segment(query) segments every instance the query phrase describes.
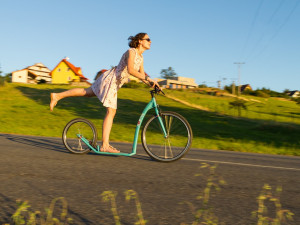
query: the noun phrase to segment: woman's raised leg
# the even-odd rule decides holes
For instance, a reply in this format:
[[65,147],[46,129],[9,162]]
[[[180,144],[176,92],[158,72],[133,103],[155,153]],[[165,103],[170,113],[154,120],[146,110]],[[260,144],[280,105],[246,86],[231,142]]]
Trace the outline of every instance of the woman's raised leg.
[[50,110],[53,111],[54,108],[59,100],[60,100],[67,97],[84,96],[88,97],[95,96],[95,95],[91,87],[90,87],[86,89],[82,88],[78,88],[70,89],[70,90],[58,93],[52,93],[50,94],[51,98],[50,106]]
[[116,113],[116,109],[111,108],[107,108],[107,112],[103,122],[102,133],[102,144],[101,151],[116,153],[117,153],[121,152],[119,151],[111,146],[110,146],[109,142],[109,138],[113,122],[114,117]]

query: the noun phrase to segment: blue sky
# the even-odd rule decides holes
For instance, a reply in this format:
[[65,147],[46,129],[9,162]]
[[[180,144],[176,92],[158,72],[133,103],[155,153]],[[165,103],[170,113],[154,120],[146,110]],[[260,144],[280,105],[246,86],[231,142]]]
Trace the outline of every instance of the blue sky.
[[128,37],[140,32],[147,32],[152,40],[151,50],[144,52],[144,64],[145,70],[151,77],[159,77],[161,70],[171,66],[179,76],[195,78],[196,83],[217,86],[218,80],[227,85],[233,81],[238,82],[238,66],[234,62],[245,62],[241,66],[241,84],[250,84],[254,89],[265,87],[277,91],[281,91],[285,89],[300,90],[300,0],[151,0],[145,1],[125,0],[53,0],[49,1],[19,0],[0,0],[0,60],[1,70],[6,73],[21,69],[39,62],[44,63],[51,71],[63,57],[69,57],[71,63],[82,68],[83,74],[92,81],[97,71],[117,65],[121,56],[128,48]]

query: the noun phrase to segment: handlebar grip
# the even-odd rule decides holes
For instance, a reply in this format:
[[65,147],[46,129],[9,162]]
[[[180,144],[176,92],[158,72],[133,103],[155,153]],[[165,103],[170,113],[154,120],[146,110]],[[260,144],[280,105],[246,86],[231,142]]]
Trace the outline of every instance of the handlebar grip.
[[[159,86],[155,85],[154,89],[158,92],[160,92],[165,95],[165,94]],[[149,80],[149,83],[152,87],[154,83],[155,82],[150,82]]]

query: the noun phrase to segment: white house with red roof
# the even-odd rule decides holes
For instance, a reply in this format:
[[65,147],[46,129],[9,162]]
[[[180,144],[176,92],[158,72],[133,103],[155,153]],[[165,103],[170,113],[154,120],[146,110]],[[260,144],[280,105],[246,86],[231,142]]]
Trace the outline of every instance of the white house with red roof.
[[51,72],[50,74],[52,78],[52,84],[82,84],[89,85],[91,84],[87,81],[88,79],[82,73],[82,71],[80,67],[76,67],[71,63],[69,62],[67,58],[63,58],[58,64]]
[[33,83],[35,84],[40,82],[49,83],[51,82],[50,69],[47,68],[44,64],[40,63],[37,63],[33,65],[25,68],[21,70],[19,70],[12,72],[12,82],[21,83]]

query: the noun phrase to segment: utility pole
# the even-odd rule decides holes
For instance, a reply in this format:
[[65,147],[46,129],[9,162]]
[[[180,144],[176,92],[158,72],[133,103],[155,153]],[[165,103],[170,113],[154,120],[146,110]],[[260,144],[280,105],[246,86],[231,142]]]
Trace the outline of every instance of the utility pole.
[[221,80],[218,80],[217,83],[218,88],[221,89]]
[[235,95],[236,89],[236,87],[235,82],[236,78],[230,78],[231,82],[232,90],[232,94]]
[[228,78],[222,77],[220,75],[219,79],[219,83],[220,81],[219,86],[220,90],[222,88],[224,91],[225,89],[225,82],[227,79]]
[[245,62],[237,62],[233,63],[238,65],[238,97],[241,93],[241,88],[240,79],[241,75],[240,68],[242,64],[245,64]]

